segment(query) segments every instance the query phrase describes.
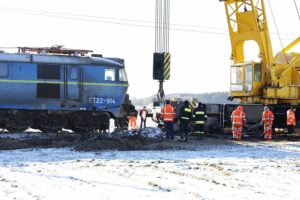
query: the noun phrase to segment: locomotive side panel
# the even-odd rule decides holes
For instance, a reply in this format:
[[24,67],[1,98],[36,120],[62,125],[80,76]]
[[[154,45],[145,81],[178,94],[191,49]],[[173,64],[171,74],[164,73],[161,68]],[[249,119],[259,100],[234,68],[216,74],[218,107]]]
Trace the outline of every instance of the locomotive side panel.
[[[7,67],[7,76],[0,76],[0,93],[1,97],[0,102],[0,108],[7,109],[30,109],[38,110],[53,109],[58,110],[61,106],[64,89],[63,84],[63,72],[59,65],[54,66],[50,65],[42,65],[30,63],[1,63],[0,71],[4,74],[4,69],[3,65]],[[51,73],[50,68],[56,68],[56,78]]]
[[35,83],[32,79],[32,77],[36,77],[36,64],[6,63],[2,62],[0,65],[0,96],[1,96],[0,101],[0,108],[24,108],[26,103],[28,107],[33,107],[33,103],[32,99],[35,94],[36,87]]

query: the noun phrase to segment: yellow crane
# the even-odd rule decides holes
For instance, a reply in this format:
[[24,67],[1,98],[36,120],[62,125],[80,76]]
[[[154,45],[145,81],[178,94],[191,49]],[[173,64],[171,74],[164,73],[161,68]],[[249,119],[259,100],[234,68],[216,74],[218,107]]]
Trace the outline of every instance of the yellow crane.
[[[300,104],[300,54],[291,51],[300,41],[300,37],[293,41],[274,56],[273,53],[266,15],[264,0],[219,0],[224,1],[228,25],[232,48],[231,57],[233,61],[233,65],[231,65],[231,99],[238,98],[240,103],[281,104]],[[249,61],[245,60],[244,50],[244,45],[246,41],[255,41],[259,47],[259,51],[260,62]]]

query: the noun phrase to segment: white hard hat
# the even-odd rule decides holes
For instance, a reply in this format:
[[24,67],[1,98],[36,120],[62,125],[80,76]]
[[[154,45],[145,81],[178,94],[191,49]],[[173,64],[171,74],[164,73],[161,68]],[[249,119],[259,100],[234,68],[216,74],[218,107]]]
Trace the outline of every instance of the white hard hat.
[[269,109],[269,107],[268,106],[264,106],[264,111],[270,110]]

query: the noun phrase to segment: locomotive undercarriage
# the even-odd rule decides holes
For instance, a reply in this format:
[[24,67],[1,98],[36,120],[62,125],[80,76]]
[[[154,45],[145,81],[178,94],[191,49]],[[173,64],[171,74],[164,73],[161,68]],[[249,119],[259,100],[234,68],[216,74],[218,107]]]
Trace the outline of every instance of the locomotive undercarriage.
[[29,128],[38,129],[44,132],[60,132],[63,128],[71,130],[77,133],[90,132],[88,131],[106,132],[109,128],[111,115],[107,112],[98,112],[76,111],[78,112],[70,111],[46,111],[12,110],[0,110],[0,128],[8,130],[10,132],[23,132]]

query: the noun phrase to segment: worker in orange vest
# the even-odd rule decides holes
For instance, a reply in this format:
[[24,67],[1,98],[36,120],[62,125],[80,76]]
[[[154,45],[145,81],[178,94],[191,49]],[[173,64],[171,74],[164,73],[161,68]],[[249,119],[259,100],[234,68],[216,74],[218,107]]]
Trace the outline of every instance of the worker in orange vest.
[[232,127],[233,139],[241,140],[242,134],[242,128],[243,124],[246,124],[246,117],[242,106],[238,106],[237,109],[232,112],[231,117]]
[[296,119],[295,115],[296,109],[293,105],[287,112],[287,123],[288,133],[290,134],[294,132],[294,128],[296,125]]
[[264,139],[267,140],[271,140],[272,138],[272,128],[274,117],[273,112],[268,108],[270,107],[266,106],[265,105],[262,117],[262,123],[264,126]]
[[132,129],[137,129],[137,117],[138,113],[136,109],[133,109],[129,114],[129,127]]
[[162,108],[161,109],[161,116],[163,120],[164,124],[164,126],[166,133],[166,138],[169,139],[174,140],[174,133],[173,124],[175,115],[176,115],[174,107],[171,105],[169,100],[166,100],[166,105]]

